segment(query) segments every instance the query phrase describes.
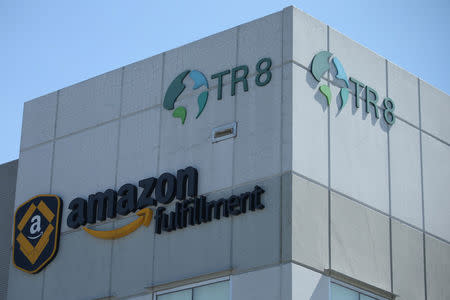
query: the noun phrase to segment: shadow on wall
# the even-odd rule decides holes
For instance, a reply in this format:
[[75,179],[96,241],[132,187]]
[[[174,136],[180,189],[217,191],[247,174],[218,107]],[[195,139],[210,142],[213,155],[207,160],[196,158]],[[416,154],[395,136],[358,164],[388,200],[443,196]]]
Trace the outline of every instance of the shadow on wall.
[[329,287],[330,289],[329,282],[329,278],[323,275],[322,275],[315,288],[311,296],[308,300],[328,300],[329,294]]
[[[321,105],[323,113],[327,110],[328,106],[326,97],[322,94],[320,92],[318,88],[315,92],[314,97],[315,101],[316,101]],[[311,62],[308,67],[308,71],[306,73],[306,81],[309,86],[314,90],[319,86],[320,82],[317,82],[317,81],[309,70],[311,70]]]

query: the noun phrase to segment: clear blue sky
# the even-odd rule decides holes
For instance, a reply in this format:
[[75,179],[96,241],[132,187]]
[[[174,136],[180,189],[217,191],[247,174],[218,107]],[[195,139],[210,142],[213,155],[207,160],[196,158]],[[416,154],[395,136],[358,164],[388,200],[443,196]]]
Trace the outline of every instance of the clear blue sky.
[[0,120],[0,164],[18,158],[23,106],[24,102],[56,90],[130,63],[182,45],[262,16],[278,11],[287,6],[293,5],[327,24],[431,84],[450,94],[450,80],[448,74],[450,67],[450,0],[425,0],[331,1],[322,0],[286,1],[278,0],[254,1],[238,0],[216,1],[173,1],[169,0],[125,1],[106,0],[46,1],[0,0],[0,62],[2,70],[0,74],[0,97],[2,112]]

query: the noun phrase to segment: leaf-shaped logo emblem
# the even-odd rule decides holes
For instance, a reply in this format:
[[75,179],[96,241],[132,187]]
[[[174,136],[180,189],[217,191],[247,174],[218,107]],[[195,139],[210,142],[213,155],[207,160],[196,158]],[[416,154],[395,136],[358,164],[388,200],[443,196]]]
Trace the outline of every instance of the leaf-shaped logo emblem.
[[174,110],[172,116],[176,118],[180,118],[182,124],[184,124],[187,116],[187,111],[186,107],[182,106],[175,108],[175,103],[186,87],[183,81],[189,73],[189,76],[194,82],[193,90],[199,89],[201,87],[206,87],[206,90],[200,93],[197,99],[198,105],[198,112],[196,116],[196,120],[201,115],[207,103],[208,97],[209,92],[208,91],[209,87],[208,82],[204,74],[197,70],[187,70],[174,77],[176,78],[172,81],[167,90],[164,98],[163,107],[168,110]]
[[[315,55],[312,61],[311,70],[313,76],[319,83],[326,72],[330,70],[330,58],[334,55],[327,51],[321,51]],[[345,83],[346,87],[342,87],[340,92],[341,104],[339,108],[339,112],[346,104],[348,99],[349,93],[349,83],[348,78],[342,64],[337,57],[333,57],[332,62],[336,69],[336,73],[335,78],[342,80]],[[328,107],[331,103],[332,96],[330,88],[326,85],[321,85],[318,90],[327,98]]]

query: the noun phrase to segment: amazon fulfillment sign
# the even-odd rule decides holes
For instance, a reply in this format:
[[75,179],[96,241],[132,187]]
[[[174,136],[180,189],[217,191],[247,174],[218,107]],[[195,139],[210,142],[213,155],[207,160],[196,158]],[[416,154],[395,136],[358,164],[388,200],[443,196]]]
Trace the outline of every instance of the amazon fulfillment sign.
[[[97,238],[104,239],[117,239],[132,233],[141,226],[148,227],[154,218],[154,234],[168,233],[177,230],[218,220],[264,209],[261,195],[265,192],[262,188],[256,185],[253,190],[224,198],[210,200],[204,195],[198,195],[198,170],[192,167],[188,167],[177,171],[176,175],[169,173],[164,173],[157,178],[151,177],[139,181],[137,185],[143,189],[139,194],[136,185],[128,183],[121,186],[118,191],[108,189],[103,192],[97,192],[90,195],[87,200],[79,197],[72,200],[68,207],[70,211],[66,221],[69,227],[75,229],[81,226],[84,231]],[[19,207],[16,212],[15,217],[13,251],[13,262],[16,267],[28,273],[36,273],[43,269],[55,256],[58,248],[60,229],[62,200],[57,195],[40,195],[30,199]],[[131,213],[136,213],[137,218],[125,226],[109,231],[101,231],[88,228],[87,225],[115,218],[119,215],[125,216]],[[170,210],[166,207],[176,201]]]
[[[198,170],[192,167],[178,170],[176,176],[170,173],[164,173],[157,178],[153,177],[141,180],[138,185],[142,188],[142,192],[138,195],[136,186],[132,184],[124,184],[117,192],[111,189],[90,195],[88,199],[78,198],[71,201],[69,205],[70,213],[67,219],[67,225],[75,229],[81,226],[88,233],[98,238],[109,239],[119,238],[129,234],[142,225],[149,226],[153,215],[155,220],[155,233],[169,232],[200,224],[206,223],[226,217],[235,216],[251,211],[265,209],[260,197],[265,192],[260,186],[255,186],[253,190],[239,195],[231,195],[230,197],[213,200],[207,200],[207,196],[198,196]],[[85,224],[94,224],[98,221],[103,221],[107,218],[113,219],[120,215],[127,215],[135,211],[139,218],[124,227],[109,231],[98,231],[87,228]],[[170,204],[177,198],[173,211],[167,211],[166,205]],[[155,213],[150,207],[154,207]]]

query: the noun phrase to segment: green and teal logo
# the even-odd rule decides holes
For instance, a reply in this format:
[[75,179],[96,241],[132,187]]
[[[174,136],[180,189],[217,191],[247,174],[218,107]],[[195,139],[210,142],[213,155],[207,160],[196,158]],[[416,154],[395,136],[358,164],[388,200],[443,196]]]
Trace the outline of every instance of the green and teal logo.
[[[361,99],[366,102],[365,110],[368,115],[371,107],[376,119],[380,119],[379,112],[381,109],[385,122],[389,125],[393,125],[395,122],[395,116],[394,112],[395,108],[395,104],[393,100],[386,96],[383,101],[383,107],[378,107],[377,103],[379,99],[377,91],[369,86],[352,77],[347,77],[347,75],[342,64],[337,57],[328,51],[321,51],[314,56],[311,65],[311,72],[316,81],[320,83],[325,73],[330,71],[331,65],[333,64],[336,70],[336,74],[334,77],[338,80],[338,84],[340,88],[339,96],[340,100],[338,104],[340,112],[344,108],[348,100],[350,92],[350,82],[354,84],[355,104],[356,109],[360,107],[360,93],[365,90],[365,97]],[[332,94],[330,88],[327,83],[319,86],[319,90],[327,99],[328,106],[330,106],[332,98]]]
[[188,74],[190,78],[194,81],[193,89],[196,90],[203,86],[206,87],[206,90],[200,93],[197,99],[198,105],[198,111],[196,117],[196,119],[201,115],[206,105],[208,98],[209,90],[208,82],[206,78],[203,73],[197,70],[186,70],[178,75],[171,83],[168,88],[164,98],[163,107],[168,110],[173,110],[173,117],[181,119],[182,124],[184,124],[186,119],[187,113],[187,109],[183,106],[179,106],[175,109],[175,103],[186,87],[187,86],[183,83]]
[[[322,77],[326,72],[330,70],[330,58],[334,55],[327,51],[322,51],[317,54],[313,58],[311,70],[314,77],[319,83]],[[349,81],[345,71],[342,64],[336,56],[332,57],[332,61],[337,71],[336,78],[344,82],[346,87],[341,87],[340,94],[341,104],[338,110],[341,110],[346,104],[348,99],[349,93]],[[320,92],[327,98],[328,105],[330,105],[332,96],[331,91],[328,85],[324,84],[319,87]]]

